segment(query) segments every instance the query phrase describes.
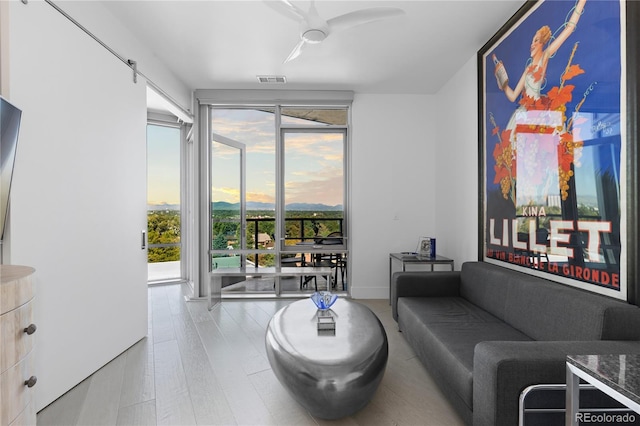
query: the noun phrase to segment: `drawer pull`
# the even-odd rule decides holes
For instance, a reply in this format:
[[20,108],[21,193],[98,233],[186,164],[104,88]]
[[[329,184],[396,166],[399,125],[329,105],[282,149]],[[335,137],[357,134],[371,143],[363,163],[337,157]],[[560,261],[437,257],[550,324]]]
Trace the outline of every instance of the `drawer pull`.
[[24,382],[25,385],[30,388],[34,386],[35,385],[37,381],[37,377],[35,376],[31,376],[29,379]]
[[32,335],[37,329],[37,328],[35,324],[30,324],[26,329],[25,327],[24,332],[28,335]]

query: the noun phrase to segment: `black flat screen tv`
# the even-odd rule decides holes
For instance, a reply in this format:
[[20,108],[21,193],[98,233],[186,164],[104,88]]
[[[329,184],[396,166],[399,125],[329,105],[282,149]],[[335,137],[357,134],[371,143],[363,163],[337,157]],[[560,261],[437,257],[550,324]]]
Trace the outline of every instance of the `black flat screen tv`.
[[14,168],[16,151],[22,111],[5,99],[0,96],[0,194],[0,240],[4,239],[4,232],[7,216],[12,177]]

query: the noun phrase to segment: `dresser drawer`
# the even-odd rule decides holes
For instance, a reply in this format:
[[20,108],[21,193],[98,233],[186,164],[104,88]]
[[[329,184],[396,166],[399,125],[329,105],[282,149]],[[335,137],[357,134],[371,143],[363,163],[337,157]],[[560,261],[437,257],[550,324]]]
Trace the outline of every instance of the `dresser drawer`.
[[15,364],[31,351],[34,345],[36,327],[33,323],[33,314],[32,310],[33,304],[33,300],[19,307],[0,316],[0,335],[2,339],[2,344],[0,348],[0,373],[4,372]]
[[0,425],[7,425],[13,422],[28,406],[32,399],[33,392],[31,388],[27,386],[25,382],[31,379],[34,386],[35,378],[33,371],[33,352],[31,352],[17,364],[0,375]]
[[10,311],[22,305],[33,298],[34,294],[33,284],[31,279],[31,275],[34,271],[32,267],[9,265],[0,265],[0,315]]

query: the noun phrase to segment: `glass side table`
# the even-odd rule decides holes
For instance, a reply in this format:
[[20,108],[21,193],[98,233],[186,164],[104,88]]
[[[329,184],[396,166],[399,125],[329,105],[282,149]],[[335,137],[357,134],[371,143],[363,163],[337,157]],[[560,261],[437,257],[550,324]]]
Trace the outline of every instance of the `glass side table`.
[[591,420],[583,418],[590,413],[580,413],[579,408],[579,380],[581,379],[594,386],[617,401],[628,407],[640,415],[640,355],[636,354],[626,355],[569,355],[566,360],[567,376],[566,407],[566,425],[577,425]]
[[454,260],[441,256],[437,255],[434,257],[421,256],[415,253],[408,253],[390,253],[389,262],[389,302],[391,302],[391,292],[392,278],[394,271],[394,263],[401,265],[398,271],[405,272],[407,265],[415,265],[422,264],[430,266],[430,271],[434,271],[434,267],[437,265],[449,265],[452,272],[454,269]]

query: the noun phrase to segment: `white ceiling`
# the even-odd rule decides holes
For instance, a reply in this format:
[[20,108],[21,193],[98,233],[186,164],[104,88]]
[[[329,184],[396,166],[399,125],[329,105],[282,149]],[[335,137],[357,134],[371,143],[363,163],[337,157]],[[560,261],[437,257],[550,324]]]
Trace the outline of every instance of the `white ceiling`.
[[[369,23],[331,35],[320,44],[309,46],[298,59],[282,64],[299,39],[298,23],[276,12],[263,1],[147,1],[125,1],[105,0],[104,5],[179,78],[191,89],[260,89],[349,90],[362,93],[433,94],[512,16],[524,0],[484,1],[480,0],[348,1],[316,0],[318,13],[325,19],[363,8],[384,6],[399,7],[407,13],[402,16]],[[286,75],[287,84],[258,84],[256,75]],[[308,10],[310,2],[291,0],[298,7]]]

